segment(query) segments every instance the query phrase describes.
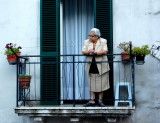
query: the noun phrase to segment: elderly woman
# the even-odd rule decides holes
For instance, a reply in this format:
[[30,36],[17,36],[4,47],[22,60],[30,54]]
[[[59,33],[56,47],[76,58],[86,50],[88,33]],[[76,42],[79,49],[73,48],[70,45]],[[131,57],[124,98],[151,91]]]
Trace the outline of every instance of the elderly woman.
[[85,107],[90,106],[95,106],[95,92],[98,92],[99,99],[98,101],[98,105],[101,106],[105,106],[102,100],[103,98],[103,91],[104,91],[110,88],[109,83],[109,72],[110,68],[108,63],[104,61],[108,61],[108,59],[106,55],[102,55],[105,54],[107,54],[108,49],[107,46],[107,40],[100,37],[101,35],[99,29],[95,28],[92,28],[90,32],[89,39],[85,40],[84,46],[83,47],[82,52],[84,55],[88,55],[86,57],[87,64],[86,62],[86,71],[88,74],[88,84],[90,92],[90,100],[88,103],[84,104]]

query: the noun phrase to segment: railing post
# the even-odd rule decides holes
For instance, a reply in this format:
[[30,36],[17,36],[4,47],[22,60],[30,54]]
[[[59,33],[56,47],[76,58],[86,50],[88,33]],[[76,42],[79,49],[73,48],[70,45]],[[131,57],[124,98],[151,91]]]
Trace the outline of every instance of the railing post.
[[73,54],[73,107],[75,107],[75,56]]
[[16,70],[17,68],[16,73],[16,81],[17,79],[16,83],[17,81],[16,86],[17,90],[15,91],[17,91],[16,94],[16,105],[18,108],[18,72],[19,66],[18,68],[19,63],[16,63]]
[[132,56],[132,90],[133,88],[132,94],[133,92],[132,99],[132,103],[134,107],[135,104],[135,69],[134,60]]
[[16,60],[16,70],[17,68],[16,73],[16,83],[17,81],[16,86],[17,86],[16,89],[17,87],[16,101],[17,102],[16,105],[18,108],[18,102],[21,95],[20,92],[21,94],[20,90],[19,85],[18,75],[22,73],[22,69],[21,71],[20,68],[19,56],[17,56],[17,55],[13,50],[11,47],[10,48],[14,54],[15,54],[17,59]]
[[132,44],[131,43],[129,44],[130,48],[130,57],[132,58],[133,57],[132,54]]
[[131,62],[132,68],[131,66],[132,72],[132,101],[133,107],[135,104],[135,70],[134,66],[135,68],[134,64],[134,60],[132,52],[132,45],[130,42],[130,54]]

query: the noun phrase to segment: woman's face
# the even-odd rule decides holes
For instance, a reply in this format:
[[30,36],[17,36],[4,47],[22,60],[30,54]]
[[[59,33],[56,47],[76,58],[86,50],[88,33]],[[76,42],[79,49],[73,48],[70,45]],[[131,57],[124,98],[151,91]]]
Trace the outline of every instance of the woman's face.
[[96,42],[98,39],[98,37],[94,35],[94,32],[90,32],[90,36],[89,34],[90,38],[90,39],[92,42]]

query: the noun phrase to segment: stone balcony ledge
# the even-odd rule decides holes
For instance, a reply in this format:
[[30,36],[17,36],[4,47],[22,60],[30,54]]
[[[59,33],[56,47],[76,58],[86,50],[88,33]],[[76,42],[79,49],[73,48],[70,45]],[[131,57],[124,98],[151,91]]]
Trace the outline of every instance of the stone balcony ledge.
[[15,113],[16,113],[20,116],[30,116],[37,117],[54,116],[58,117],[59,116],[66,116],[73,117],[71,116],[80,117],[85,117],[94,116],[101,117],[99,116],[114,117],[125,117],[132,114],[134,112],[135,108],[136,107],[81,107],[60,107],[62,106],[58,107],[24,107],[23,106],[15,108]]

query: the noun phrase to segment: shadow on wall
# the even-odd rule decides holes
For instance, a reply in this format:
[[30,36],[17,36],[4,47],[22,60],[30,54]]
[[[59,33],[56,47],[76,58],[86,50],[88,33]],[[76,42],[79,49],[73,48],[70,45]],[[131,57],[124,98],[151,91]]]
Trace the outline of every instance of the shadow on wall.
[[[87,117],[89,118],[85,117],[82,117],[78,119],[80,120],[75,123],[107,123],[106,122],[106,121],[105,117]],[[53,121],[56,123],[65,123],[63,122],[68,123],[73,123],[75,122],[70,121],[70,117],[49,117],[44,121],[47,123],[53,123]]]

